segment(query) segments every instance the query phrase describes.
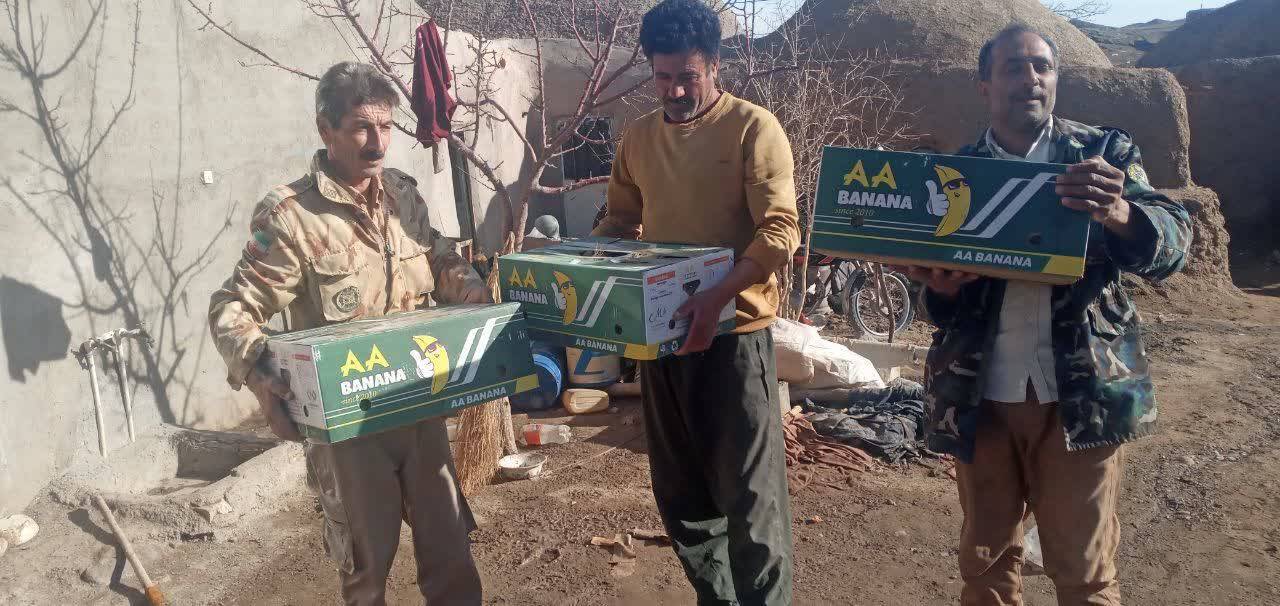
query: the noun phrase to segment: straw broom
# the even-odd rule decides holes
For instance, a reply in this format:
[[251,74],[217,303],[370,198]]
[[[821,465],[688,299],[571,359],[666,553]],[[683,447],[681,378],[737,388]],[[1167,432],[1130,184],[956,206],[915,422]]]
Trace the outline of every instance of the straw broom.
[[492,481],[497,471],[497,461],[503,453],[503,445],[501,423],[502,414],[501,409],[507,405],[506,399],[502,399],[466,409],[459,415],[459,430],[456,442],[456,452],[455,456],[458,468],[459,484],[464,495],[471,496]]
[[[517,451],[509,401],[504,398],[466,409],[459,416],[459,430],[456,442],[455,460],[458,468],[459,484],[464,495],[470,495],[492,482],[497,472],[497,460],[505,454],[513,454]],[[487,280],[494,301],[500,300],[499,275],[496,256]]]

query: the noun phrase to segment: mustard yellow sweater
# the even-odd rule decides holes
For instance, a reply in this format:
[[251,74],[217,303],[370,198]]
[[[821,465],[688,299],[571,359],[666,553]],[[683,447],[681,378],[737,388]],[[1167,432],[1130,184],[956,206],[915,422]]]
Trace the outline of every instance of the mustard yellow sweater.
[[661,108],[639,119],[627,129],[615,158],[607,193],[607,214],[594,235],[732,248],[739,258],[750,258],[770,273],[768,279],[745,290],[737,297],[737,333],[751,332],[769,326],[776,316],[780,293],[774,275],[800,245],[791,147],[777,119],[765,109],[723,92],[716,104],[701,117],[686,123],[668,123]]

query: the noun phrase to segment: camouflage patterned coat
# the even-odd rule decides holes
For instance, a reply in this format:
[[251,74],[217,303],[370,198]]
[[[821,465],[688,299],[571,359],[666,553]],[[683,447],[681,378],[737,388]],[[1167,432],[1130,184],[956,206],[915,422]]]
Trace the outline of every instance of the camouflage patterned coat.
[[228,368],[228,382],[238,389],[261,353],[266,339],[262,327],[276,313],[287,312],[287,329],[298,330],[425,307],[429,293],[440,303],[478,302],[488,300],[488,290],[477,274],[429,224],[427,205],[416,190],[416,182],[403,172],[387,168],[374,184],[372,210],[351,190],[329,176],[323,149],[314,157],[311,172],[297,181],[274,188],[254,209],[247,245],[229,280],[210,298],[209,319],[213,339]]
[[[1192,240],[1191,220],[1184,207],[1151,189],[1142,165],[1139,150],[1126,131],[1092,127],[1056,117],[1051,135],[1052,162],[1074,164],[1098,154],[1126,174],[1123,197],[1132,203],[1137,238],[1128,242],[1092,223],[1083,279],[1073,284],[1053,287],[1051,328],[1059,396],[1059,410],[1070,450],[1118,444],[1151,434],[1155,428],[1157,409],[1135,307],[1121,283],[1121,271],[1158,281],[1182,269]],[[929,448],[971,461],[985,384],[983,361],[992,352],[1006,281],[984,277],[963,287],[955,301],[945,301],[926,289],[922,296],[924,313],[937,327],[927,362],[926,375]],[[959,154],[989,158],[993,155],[984,140],[960,150]]]

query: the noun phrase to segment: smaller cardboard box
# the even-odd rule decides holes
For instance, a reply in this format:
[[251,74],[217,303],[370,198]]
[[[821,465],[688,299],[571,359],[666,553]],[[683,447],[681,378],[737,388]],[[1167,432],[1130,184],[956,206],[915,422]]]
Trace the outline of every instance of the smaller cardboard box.
[[[533,337],[567,346],[618,355],[639,360],[650,360],[677,352],[688,330],[689,320],[674,320],[674,312],[692,295],[706,290],[724,279],[733,268],[734,254],[731,249],[598,238],[565,240],[558,244],[501,257],[498,261],[504,301],[521,303]],[[720,312],[718,333],[728,332],[735,327],[735,305],[732,301]]]
[[1091,217],[1062,206],[1054,188],[1056,176],[1066,171],[1065,165],[954,156],[826,147],[823,153],[816,198],[811,248],[830,255],[899,264],[947,268],[1008,279],[1066,285],[1082,277]]
[[536,388],[539,384],[529,348],[529,337],[522,313],[516,304],[444,306],[354,321],[270,337],[266,349],[267,362],[281,373],[292,389],[294,400],[289,403],[289,413],[307,439],[324,443],[337,442],[402,426]]

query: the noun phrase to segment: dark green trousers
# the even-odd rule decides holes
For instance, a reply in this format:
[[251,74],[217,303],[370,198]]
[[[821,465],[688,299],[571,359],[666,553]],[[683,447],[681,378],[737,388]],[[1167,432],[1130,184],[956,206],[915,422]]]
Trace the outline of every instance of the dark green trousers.
[[772,336],[768,329],[742,335],[720,335],[706,352],[685,356],[670,356],[641,363],[644,408],[654,497],[675,550],[702,605],[790,605],[792,585],[792,537],[781,414],[774,398],[777,380]]

